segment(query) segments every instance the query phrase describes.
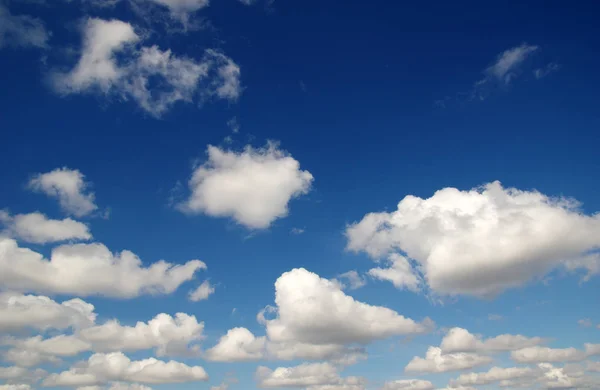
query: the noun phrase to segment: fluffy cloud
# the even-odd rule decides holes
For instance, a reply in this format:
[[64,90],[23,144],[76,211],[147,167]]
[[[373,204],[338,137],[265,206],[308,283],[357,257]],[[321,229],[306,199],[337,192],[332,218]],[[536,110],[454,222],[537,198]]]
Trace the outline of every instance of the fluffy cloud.
[[435,388],[431,382],[424,380],[411,379],[409,380],[403,380],[389,381],[384,383],[382,390],[434,390]]
[[27,248],[20,248],[13,239],[0,238],[0,283],[5,289],[60,294],[69,294],[85,296],[98,295],[120,298],[130,298],[145,294],[165,294],[172,293],[183,283],[192,279],[196,271],[207,268],[205,264],[199,260],[192,260],[180,266],[162,261],[154,263],[148,267],[144,267],[141,260],[132,252],[126,251],[113,255],[103,244],[87,244],[65,245],[53,249],[50,259],[45,259],[42,255]]
[[373,278],[392,282],[395,287],[399,289],[406,289],[415,292],[419,291],[419,286],[421,282],[421,278],[420,277],[411,266],[409,262],[405,257],[395,253],[391,253],[388,258],[389,264],[389,268],[374,268],[369,270],[368,273]]
[[449,330],[441,343],[440,347],[444,353],[463,352],[487,352],[510,351],[533,346],[543,343],[544,339],[537,337],[530,338],[520,335],[505,334],[483,340],[480,336],[471,334],[468,330],[456,327]]
[[50,375],[43,381],[43,385],[51,387],[58,386],[74,387],[102,385],[112,381],[134,382],[148,384],[180,383],[204,381],[208,380],[208,376],[203,368],[199,366],[188,366],[180,362],[172,361],[167,362],[151,358],[138,361],[132,361],[122,353],[112,353],[110,354],[94,354],[87,361],[74,366],[70,370]]
[[13,15],[7,7],[0,3],[0,49],[7,46],[18,47],[29,47],[48,48],[47,42],[51,34],[46,29],[43,22],[39,19],[26,15]]
[[514,367],[508,368],[492,367],[488,372],[462,374],[455,380],[451,381],[452,386],[486,385],[502,381],[506,381],[525,378],[531,378],[537,375],[537,370],[527,367]]
[[0,385],[0,390],[31,390],[31,386],[27,384],[3,384],[5,385]]
[[[344,289],[348,288],[354,290],[365,286],[366,282],[364,278],[359,275],[357,271],[352,270],[347,272],[340,274],[335,281],[340,284],[340,288]],[[343,282],[345,279],[346,283]]]
[[367,343],[374,340],[386,338],[395,335],[426,333],[431,325],[429,320],[422,323],[418,323],[384,307],[370,305],[356,301],[341,290],[337,284],[304,269],[295,269],[280,275],[275,284],[275,298],[277,317],[271,320],[265,320],[268,338],[275,342],[296,342],[312,344],[332,344]]
[[486,69],[485,73],[491,77],[493,77],[505,83],[509,83],[514,76],[515,78],[515,73],[520,65],[534,52],[538,50],[538,46],[530,45],[523,43],[522,45],[509,49],[500,54],[492,65]]
[[212,348],[206,351],[205,356],[208,360],[225,362],[242,361],[253,361],[263,359],[265,354],[266,337],[255,337],[247,328],[233,328],[220,338],[219,342]]
[[521,349],[511,352],[511,358],[515,361],[521,363],[538,363],[561,362],[566,362],[581,361],[591,356],[600,354],[600,344],[594,344],[586,343],[583,351],[572,347],[560,349],[536,346]]
[[11,217],[7,212],[0,211],[0,222],[6,226],[6,233],[23,241],[32,243],[41,244],[69,240],[88,240],[92,238],[87,225],[69,218],[61,220],[48,219],[46,216],[38,212],[27,214],[19,214]]
[[418,357],[414,357],[404,369],[408,372],[420,372],[437,373],[451,371],[464,370],[483,365],[488,364],[493,360],[489,357],[480,355],[473,353],[463,353],[443,354],[441,349],[436,347],[429,347],[424,358]]
[[499,181],[465,192],[451,187],[439,190],[431,198],[423,199],[413,196],[407,196],[399,203],[396,211],[389,213],[384,212],[367,214],[361,221],[347,227],[348,250],[364,251],[376,259],[391,253],[403,252],[416,261],[430,288],[439,294],[463,294],[479,296],[488,296],[497,294],[509,288],[522,285],[534,278],[541,277],[567,261],[584,257],[591,250],[600,247],[600,214],[591,216],[583,214],[575,201],[563,198],[551,198],[538,192],[503,188]]
[[[125,100],[133,99],[143,110],[158,118],[178,102],[193,102],[196,96],[201,95],[204,99],[214,97],[235,101],[241,93],[241,86],[239,81],[240,69],[230,58],[215,50],[206,50],[202,59],[198,60],[174,55],[170,50],[162,51],[157,46],[139,47],[140,38],[129,23],[116,20],[109,21],[90,18],[85,25],[82,54],[76,66],[67,73],[55,72],[53,76],[53,85],[60,94],[67,94],[89,92],[100,92],[107,95],[111,94]],[[201,3],[194,0],[152,0],[167,6],[177,14],[184,14]],[[122,61],[117,61],[116,56],[124,57]]]
[[11,293],[0,293],[0,333],[5,333],[13,331],[18,331],[29,328],[45,331],[45,330],[52,329],[81,328],[93,324],[95,320],[94,306],[80,299],[73,299],[59,303],[45,296],[24,295]]
[[362,378],[354,377],[341,378],[337,368],[329,363],[315,363],[311,364],[305,363],[298,366],[292,367],[279,367],[273,370],[263,366],[259,367],[256,372],[259,387],[266,388],[297,387],[301,387],[311,389],[322,389],[326,386],[334,386],[336,389],[338,385],[342,389],[346,386],[355,386],[364,387],[365,382]]
[[191,301],[195,302],[208,299],[209,296],[215,292],[215,288],[212,286],[208,280],[206,280],[201,284],[194,290],[190,292],[188,296]]
[[186,25],[189,19],[190,14],[208,6],[209,4],[209,0],[149,0],[157,4],[167,7],[171,13],[172,17],[179,20]]
[[247,146],[243,152],[226,151],[214,146],[208,146],[208,161],[195,169],[189,183],[192,193],[189,199],[180,206],[183,211],[191,213],[204,213],[211,216],[230,217],[240,224],[249,228],[262,229],[269,227],[273,221],[287,215],[290,200],[308,192],[314,177],[307,171],[301,171],[299,162],[283,151],[274,143],[270,143],[266,148],[257,149]]

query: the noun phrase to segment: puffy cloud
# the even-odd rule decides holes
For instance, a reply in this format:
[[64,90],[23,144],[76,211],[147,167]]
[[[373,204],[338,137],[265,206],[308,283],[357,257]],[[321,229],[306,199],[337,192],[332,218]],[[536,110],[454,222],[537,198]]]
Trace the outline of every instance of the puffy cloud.
[[96,316],[94,312],[94,306],[78,298],[59,303],[45,296],[24,295],[12,293],[0,293],[0,333],[4,333],[31,328],[44,331],[50,329],[82,328],[88,326],[94,323]]
[[[94,201],[96,195],[92,192],[88,191],[89,183],[85,181],[85,177],[79,170],[75,170],[64,167],[65,168],[58,168],[52,171],[35,175],[29,182],[29,187],[34,190],[42,192],[51,197],[57,198],[62,209],[69,214],[79,217],[90,214],[98,208]],[[99,64],[95,63],[101,70],[105,68]]]
[[421,278],[420,277],[411,266],[409,262],[405,257],[395,253],[389,254],[389,262],[390,266],[387,268],[374,268],[369,270],[368,273],[371,277],[381,280],[390,281],[397,289],[406,289],[415,292],[419,291],[419,286],[421,282]]
[[337,368],[329,363],[315,363],[311,364],[306,363],[293,367],[279,367],[273,370],[263,366],[259,367],[256,372],[259,387],[266,388],[299,387],[311,389],[339,388],[342,389],[346,386],[360,386],[364,387],[364,379],[357,377],[353,377],[341,378]]
[[[512,287],[520,286],[532,279],[541,277],[565,262],[584,258],[590,250],[600,247],[600,214],[589,216],[579,210],[575,201],[563,198],[551,198],[538,192],[504,188],[498,181],[469,191],[447,188],[437,191],[431,198],[423,199],[408,195],[400,202],[396,211],[366,214],[362,220],[347,227],[348,249],[355,251],[364,251],[376,259],[389,254],[401,252],[417,262],[430,289],[439,294],[462,294],[478,296],[491,296]],[[574,269],[584,266],[575,264]]]
[[262,229],[269,227],[272,222],[287,215],[290,200],[308,192],[314,177],[307,171],[301,171],[299,162],[283,151],[274,143],[269,143],[266,148],[256,149],[248,146],[241,152],[227,151],[214,146],[208,146],[208,161],[195,169],[189,183],[192,193],[189,199],[180,206],[181,210],[191,213],[204,213],[211,216],[233,218],[236,222],[249,228]]
[[538,365],[538,367],[543,373],[534,381],[543,388],[548,389],[596,389],[600,384],[597,377],[587,376],[583,376],[583,371],[577,370],[570,370],[567,366],[560,368],[548,363],[543,363]]
[[594,344],[586,343],[583,351],[572,347],[559,349],[560,348],[552,348],[536,346],[521,349],[511,352],[511,358],[515,361],[521,363],[538,363],[561,362],[581,361],[591,356],[600,354],[600,344]]
[[263,359],[265,354],[266,337],[255,337],[247,328],[233,328],[228,331],[226,335],[222,336],[217,344],[213,347],[206,351],[205,356],[208,360],[225,362],[240,361],[253,361]]
[[0,367],[0,379],[5,380],[19,379],[19,378],[23,376],[27,373],[27,369],[20,367],[12,366],[14,367]]
[[186,25],[187,24],[191,14],[209,5],[209,0],[149,0],[157,4],[164,6],[168,8],[173,18],[177,19]]
[[192,260],[180,266],[162,261],[154,263],[148,267],[144,267],[141,260],[132,252],[126,251],[113,255],[103,244],[87,244],[65,245],[54,248],[50,259],[45,259],[42,255],[27,248],[20,248],[13,239],[0,238],[0,283],[5,289],[60,294],[69,294],[85,296],[98,295],[120,298],[130,298],[145,294],[165,294],[172,293],[183,283],[192,279],[196,271],[207,268],[205,264],[199,260]]
[[483,365],[488,364],[493,360],[489,357],[480,355],[473,353],[463,353],[443,354],[441,349],[436,347],[429,347],[424,358],[418,357],[414,357],[404,369],[408,372],[422,372],[437,373],[451,371],[464,370]]
[[374,340],[386,338],[394,335],[415,334],[427,332],[431,325],[430,320],[419,323],[407,318],[388,308],[370,305],[356,301],[341,290],[337,284],[304,269],[295,269],[281,275],[275,283],[277,312],[277,317],[271,320],[265,320],[267,335],[272,342],[295,342],[313,344],[332,344],[367,343]]
[[467,329],[456,327],[449,330],[443,339],[440,346],[444,353],[463,352],[487,352],[510,351],[538,345],[546,341],[539,337],[530,338],[520,335],[505,334],[483,340],[480,336],[471,334]]
[[25,15],[13,15],[7,7],[0,3],[0,49],[7,46],[18,47],[28,47],[47,48],[50,34],[46,29],[44,24],[40,19]]
[[87,225],[69,218],[61,220],[49,219],[44,215],[38,212],[27,214],[20,214],[13,216],[8,215],[8,213],[0,211],[0,222],[6,226],[6,233],[23,241],[32,243],[41,244],[69,240],[88,240],[92,238]]
[[174,361],[167,362],[151,358],[138,361],[132,361],[122,353],[117,352],[109,354],[94,354],[87,361],[74,366],[70,370],[49,375],[43,382],[43,386],[55,387],[59,386],[74,387],[102,385],[112,381],[134,382],[148,384],[181,383],[203,381],[208,380],[208,376],[203,368],[199,366],[190,366]]
[[[54,87],[59,93],[66,94],[89,92],[100,92],[107,95],[112,94],[124,100],[132,99],[144,110],[155,117],[159,117],[169,110],[177,102],[193,102],[196,96],[201,94],[203,98],[212,97],[234,101],[241,95],[240,74],[239,68],[230,58],[215,50],[206,50],[202,59],[198,60],[174,55],[170,50],[163,51],[156,46],[146,47],[139,47],[140,38],[129,23],[116,20],[109,21],[90,18],[85,25],[82,54],[76,66],[67,73],[55,72],[53,76]],[[152,0],[167,6],[177,14],[184,13],[197,6],[199,2],[195,0]],[[116,56],[124,57],[122,61],[117,62]]]
[[209,296],[215,292],[215,288],[212,286],[208,280],[206,280],[201,284],[194,290],[189,293],[188,297],[191,301],[195,302],[208,299]]
[[381,390],[434,390],[435,388],[433,384],[430,381],[413,379],[407,380],[398,380],[385,382]]
[[492,367],[488,372],[462,374],[455,380],[451,381],[452,386],[485,385],[502,381],[506,381],[510,380],[535,377],[538,373],[538,371],[529,367],[514,367],[508,368]]
[[[336,280],[340,285],[341,288],[344,289],[348,288],[354,290],[365,286],[366,282],[364,278],[359,275],[357,271],[352,270],[347,272],[340,274]],[[346,279],[346,283],[342,282]]]

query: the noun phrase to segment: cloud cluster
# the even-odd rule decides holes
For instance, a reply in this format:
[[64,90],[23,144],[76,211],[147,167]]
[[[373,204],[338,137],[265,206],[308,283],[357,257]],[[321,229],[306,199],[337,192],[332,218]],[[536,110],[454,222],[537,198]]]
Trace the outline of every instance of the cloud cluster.
[[465,352],[490,352],[513,351],[519,349],[536,346],[545,342],[545,340],[539,337],[534,337],[530,338],[522,335],[517,335],[505,334],[485,339],[479,336],[471,334],[469,331],[463,328],[456,327],[450,329],[442,340],[440,347],[444,353]]
[[288,212],[288,203],[294,198],[307,193],[310,189],[314,177],[309,172],[300,169],[300,163],[273,143],[269,143],[265,148],[257,149],[248,146],[242,151],[238,153],[213,146],[208,146],[208,161],[195,169],[189,182],[191,196],[179,207],[182,211],[190,213],[204,213],[211,216],[232,218],[238,223],[251,229],[266,229],[277,219],[286,216]]
[[256,374],[258,385],[263,388],[304,388],[308,390],[331,389],[347,390],[364,389],[365,383],[365,379],[358,377],[340,377],[338,368],[329,363],[306,363],[293,367],[279,367],[274,370],[261,366],[256,370]]
[[28,47],[47,48],[50,34],[46,29],[44,24],[40,19],[25,15],[13,15],[10,11],[4,4],[0,4],[0,49],[8,46],[15,47]]
[[[206,50],[201,60],[176,56],[169,50],[162,50],[155,46],[146,47],[138,45],[143,39],[135,31],[131,24],[117,20],[106,20],[89,18],[84,27],[82,52],[78,62],[73,69],[67,72],[55,71],[52,78],[53,85],[58,92],[65,95],[74,93],[99,92],[105,95],[112,95],[125,100],[131,99],[152,116],[159,117],[170,109],[177,102],[191,103],[198,97],[205,99],[214,97],[234,101],[241,95],[240,72],[239,67],[229,58],[216,50]],[[166,1],[177,13],[193,2]]]
[[570,263],[573,269],[585,267],[590,272],[595,272],[588,253],[600,247],[600,214],[587,215],[579,210],[577,202],[566,198],[553,198],[535,191],[524,191],[512,188],[504,188],[498,181],[468,191],[447,188],[437,191],[431,198],[425,199],[409,195],[400,202],[396,211],[390,212],[368,213],[362,220],[347,227],[348,250],[365,252],[376,259],[396,253],[405,254],[418,263],[413,273],[422,272],[429,288],[439,294],[462,294],[483,297],[494,295],[512,287],[520,286],[532,279],[541,277],[557,267],[577,260],[584,263]]

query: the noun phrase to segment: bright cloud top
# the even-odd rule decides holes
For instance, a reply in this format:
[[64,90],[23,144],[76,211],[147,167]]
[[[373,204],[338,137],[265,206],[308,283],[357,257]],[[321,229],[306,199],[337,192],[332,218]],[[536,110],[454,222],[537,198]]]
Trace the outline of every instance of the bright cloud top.
[[360,221],[347,227],[348,249],[355,251],[365,251],[375,259],[398,252],[404,253],[419,264],[415,272],[422,272],[429,287],[438,294],[459,294],[486,296],[497,294],[509,288],[519,286],[534,278],[541,277],[560,265],[570,265],[574,268],[584,268],[593,273],[598,261],[598,256],[589,256],[588,253],[600,247],[600,215],[586,215],[579,211],[575,201],[563,198],[552,198],[538,192],[504,188],[498,181],[469,191],[447,188],[438,191],[430,198],[424,199],[409,195],[402,200],[394,212],[369,213]]
[[[204,99],[215,97],[235,101],[241,93],[239,67],[229,58],[216,50],[206,50],[202,59],[198,60],[174,55],[170,50],[162,51],[157,46],[139,47],[138,43],[142,40],[131,24],[117,20],[104,20],[91,18],[85,23],[82,54],[78,62],[70,72],[55,72],[53,76],[53,84],[58,93],[65,94],[92,92],[99,92],[107,95],[111,94],[124,100],[133,99],[143,110],[156,117],[161,116],[179,101],[190,103],[199,95]],[[169,1],[160,1],[175,6],[185,2]],[[119,62],[117,56],[126,57]],[[160,79],[160,83],[156,83],[155,78]]]
[[51,197],[57,198],[61,207],[66,213],[79,217],[88,215],[98,209],[95,203],[95,194],[88,190],[90,184],[85,181],[85,176],[78,170],[70,169],[66,168],[58,168],[46,173],[41,173],[34,176],[29,182],[29,187],[35,191],[42,192]]
[[184,264],[178,265],[162,261],[154,263],[148,267],[144,267],[140,258],[133,253],[125,250],[118,254],[111,253],[107,247],[99,243],[86,244],[63,245],[53,249],[50,259],[46,259],[40,254],[27,248],[19,247],[14,240],[0,237],[0,285],[5,289],[43,293],[62,294],[70,294],[82,296],[99,295],[118,298],[130,298],[145,294],[167,294],[173,292],[183,283],[192,279],[198,270],[206,269],[206,265],[201,260],[191,260]]
[[27,214],[19,214],[11,217],[7,212],[0,211],[0,223],[2,223],[7,227],[5,233],[26,242],[40,244],[70,240],[88,240],[92,238],[88,226],[83,223],[67,218],[62,220],[48,219],[45,215],[38,212]]
[[273,142],[263,149],[257,149],[247,146],[242,152],[227,151],[214,146],[208,146],[208,161],[195,169],[189,183],[192,193],[188,200],[179,207],[184,211],[191,213],[204,213],[211,216],[232,218],[238,223],[249,228],[258,229],[268,228],[275,220],[288,215],[288,204],[291,199],[307,193],[310,189],[313,179],[310,172],[301,170],[299,162],[282,150]]

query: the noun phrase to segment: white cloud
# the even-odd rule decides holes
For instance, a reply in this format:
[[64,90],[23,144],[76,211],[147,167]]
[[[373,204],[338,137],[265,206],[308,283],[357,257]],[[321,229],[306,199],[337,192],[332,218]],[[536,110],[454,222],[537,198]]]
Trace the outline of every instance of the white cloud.
[[224,362],[245,361],[253,361],[263,359],[265,354],[266,337],[255,337],[247,328],[233,328],[228,331],[226,335],[222,336],[215,346],[206,351],[205,356],[208,360]]
[[430,319],[420,323],[404,317],[390,309],[359,302],[344,293],[337,284],[304,269],[295,269],[280,275],[275,284],[277,312],[276,318],[264,321],[269,339],[274,342],[295,342],[311,344],[333,344],[364,343],[397,335],[425,333],[431,327]]
[[384,390],[434,390],[435,388],[433,384],[430,381],[413,379],[406,380],[398,380],[385,382],[381,389]]
[[420,277],[411,266],[408,260],[403,256],[395,253],[389,254],[388,262],[390,266],[387,268],[374,268],[369,270],[368,273],[371,277],[381,280],[390,281],[397,289],[406,289],[415,292],[419,291],[419,286],[421,282],[421,278]]
[[600,372],[600,361],[596,361],[594,362],[588,362],[586,369],[587,371],[596,372]]
[[13,366],[11,367],[1,367],[0,365],[0,380],[7,380],[18,379],[23,376],[27,373],[27,369],[20,367]]
[[444,353],[463,352],[488,352],[511,351],[519,349],[538,345],[546,341],[539,337],[530,338],[520,335],[505,334],[483,340],[480,335],[474,335],[465,329],[456,327],[449,330],[441,343],[440,347]]
[[424,358],[418,357],[414,357],[404,369],[408,372],[421,372],[436,373],[469,369],[475,367],[488,364],[493,360],[489,357],[472,353],[463,353],[443,354],[441,349],[436,347],[429,347]]
[[44,215],[38,212],[26,214],[20,214],[13,216],[8,215],[8,213],[0,211],[0,222],[6,226],[6,233],[23,241],[32,243],[41,244],[69,240],[88,240],[92,238],[87,225],[69,218],[61,220],[49,219]]
[[14,331],[18,331],[29,328],[40,330],[75,328],[85,327],[93,324],[95,320],[94,306],[78,298],[59,303],[45,296],[24,295],[12,293],[0,293],[0,333],[6,333]]
[[46,29],[43,22],[39,19],[26,15],[13,15],[7,7],[0,3],[0,48],[9,46],[16,47],[30,47],[47,48],[50,34]]
[[[352,270],[347,272],[340,274],[336,280],[340,284],[340,288],[344,289],[348,288],[354,290],[365,286],[366,282],[364,278],[359,275],[357,271]],[[341,279],[347,281],[347,284],[339,280]]]
[[589,251],[600,247],[600,214],[589,216],[579,210],[575,201],[564,198],[552,198],[538,192],[503,188],[498,181],[469,191],[447,188],[437,191],[431,198],[423,199],[408,195],[400,202],[396,211],[366,214],[360,222],[347,226],[348,250],[364,251],[376,259],[394,253],[402,252],[417,262],[429,287],[435,292],[441,294],[462,294],[480,296],[491,296],[512,287],[520,286],[535,278],[541,277],[567,261],[585,257]]
[[540,79],[545,77],[552,73],[556,72],[560,69],[560,65],[556,63],[552,62],[541,68],[538,68],[533,71],[534,76],[536,79]]
[[365,381],[361,378],[355,377],[351,377],[343,378],[339,376],[338,368],[329,363],[306,363],[293,367],[279,367],[273,370],[263,366],[257,368],[256,375],[259,387],[266,388],[299,387],[313,389],[321,389],[325,386],[358,386],[364,386]]
[[191,301],[195,302],[208,299],[210,295],[214,293],[215,289],[207,279],[194,290],[189,293],[188,297]]
[[214,146],[208,146],[208,161],[195,169],[189,183],[192,193],[189,199],[180,206],[183,211],[191,213],[204,213],[211,216],[233,218],[236,222],[249,228],[260,229],[268,228],[274,220],[288,215],[288,203],[292,199],[308,192],[314,177],[307,171],[301,171],[299,162],[283,151],[274,143],[270,143],[265,148],[257,149],[247,146],[243,152],[226,151]]
[[31,390],[31,386],[27,384],[3,384],[5,385],[0,385],[0,390]]
[[199,366],[190,366],[174,361],[167,362],[151,358],[138,361],[132,361],[122,353],[117,352],[109,354],[94,354],[86,361],[73,366],[70,370],[52,374],[45,379],[42,384],[49,387],[56,387],[60,386],[71,387],[92,386],[104,384],[113,381],[135,382],[146,384],[158,384],[196,382],[208,380],[208,376],[203,368]]
[[178,265],[160,261],[144,267],[141,260],[133,253],[127,250],[114,255],[102,244],[85,244],[63,245],[53,249],[50,259],[45,259],[42,255],[27,248],[20,248],[13,239],[0,238],[0,283],[5,289],[58,294],[69,294],[85,296],[96,295],[120,298],[130,298],[145,294],[168,294],[173,292],[183,283],[192,279],[196,271],[207,268],[205,264],[199,260],[191,260],[184,264]]
[[209,0],[148,0],[158,4],[164,6],[168,8],[172,17],[180,21],[185,25],[188,23],[191,14],[209,5]]
[[530,45],[523,43],[522,45],[509,49],[500,54],[492,65],[486,69],[485,73],[507,84],[515,77],[515,73],[523,62],[534,52],[538,50],[538,46]]
[[57,198],[62,209],[69,214],[79,217],[90,214],[98,208],[94,202],[95,196],[93,192],[88,191],[89,183],[85,181],[85,176],[78,170],[74,170],[66,168],[58,168],[50,172],[35,175],[29,182],[29,187],[34,190],[42,192],[49,196]]
[[573,362],[585,360],[588,357],[600,354],[600,344],[594,344],[586,343],[583,351],[572,347],[568,348],[552,348],[536,346],[521,349],[511,352],[511,358],[515,361],[521,363],[539,363],[562,362]]
[[451,385],[456,386],[461,386],[476,385],[481,386],[503,381],[518,379],[535,377],[538,373],[538,371],[529,367],[513,367],[509,368],[493,367],[488,371],[486,372],[462,374],[455,380],[451,381]]
[[[76,66],[67,73],[55,72],[53,76],[54,87],[59,93],[66,94],[90,92],[100,92],[106,95],[113,95],[125,100],[132,99],[144,110],[156,118],[166,113],[176,102],[192,103],[196,97],[201,95],[204,99],[213,97],[235,101],[241,95],[240,69],[233,61],[222,53],[211,49],[205,51],[202,60],[176,56],[169,50],[163,51],[156,46],[140,47],[139,43],[142,39],[134,30],[131,24],[116,20],[109,21],[90,18],[85,25],[82,54]],[[197,6],[198,1],[153,0],[168,5],[177,12]],[[124,58],[117,62],[117,55]]]

